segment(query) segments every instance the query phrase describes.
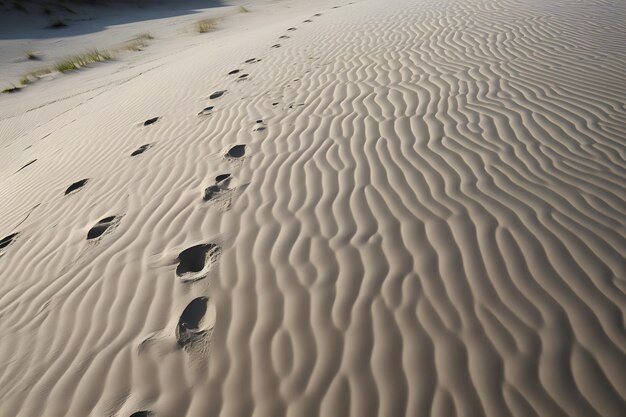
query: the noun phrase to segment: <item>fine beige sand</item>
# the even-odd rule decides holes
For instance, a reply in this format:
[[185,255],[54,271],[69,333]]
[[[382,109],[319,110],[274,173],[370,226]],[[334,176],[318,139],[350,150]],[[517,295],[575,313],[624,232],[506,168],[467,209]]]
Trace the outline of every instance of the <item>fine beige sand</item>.
[[[0,416],[187,417],[455,417],[624,417],[626,407],[626,2],[618,0],[288,0],[245,3],[251,12],[234,14],[223,8],[145,22],[156,38],[146,50],[70,74],[50,76],[16,93],[0,95]],[[201,34],[179,29],[210,13],[226,13],[217,31]],[[143,28],[136,22],[110,42],[120,42]],[[65,47],[78,38],[57,41]]]

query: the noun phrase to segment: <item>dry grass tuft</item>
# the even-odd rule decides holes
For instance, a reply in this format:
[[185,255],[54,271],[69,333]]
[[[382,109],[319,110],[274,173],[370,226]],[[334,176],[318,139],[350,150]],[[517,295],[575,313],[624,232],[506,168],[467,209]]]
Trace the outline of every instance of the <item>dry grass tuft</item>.
[[204,33],[213,31],[217,29],[217,24],[219,20],[215,18],[211,18],[209,19],[205,19],[201,20],[196,23],[196,30],[200,33]]
[[58,62],[54,67],[56,70],[63,73],[79,69],[92,63],[107,61],[113,59],[112,55],[106,51],[100,51],[95,49],[86,53],[76,55],[68,57]]

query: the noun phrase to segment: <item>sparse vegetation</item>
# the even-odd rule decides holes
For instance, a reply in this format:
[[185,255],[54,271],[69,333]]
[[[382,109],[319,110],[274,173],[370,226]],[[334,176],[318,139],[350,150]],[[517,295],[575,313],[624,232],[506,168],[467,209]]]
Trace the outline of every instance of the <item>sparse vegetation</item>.
[[246,13],[250,12],[250,10],[244,6],[240,6],[239,8],[239,12],[242,13]]
[[24,76],[20,79],[20,83],[23,87],[24,86],[30,83],[30,78],[28,76]]
[[139,35],[122,45],[121,49],[129,50],[134,51],[140,51],[144,48],[148,46],[148,41],[154,39],[149,33],[144,33]]
[[57,29],[62,28],[67,26],[67,24],[63,21],[59,19],[52,21],[51,24],[47,27],[50,28]]
[[12,93],[16,92],[20,90],[20,88],[12,84],[11,87],[4,88],[2,91],[2,93]]
[[104,62],[112,59],[112,55],[106,51],[100,51],[95,49],[86,53],[68,57],[58,62],[53,68],[63,73],[79,69],[80,68],[96,62]]
[[216,30],[218,21],[219,20],[215,18],[211,18],[209,19],[204,19],[197,22],[196,27],[197,31],[200,33],[204,33]]

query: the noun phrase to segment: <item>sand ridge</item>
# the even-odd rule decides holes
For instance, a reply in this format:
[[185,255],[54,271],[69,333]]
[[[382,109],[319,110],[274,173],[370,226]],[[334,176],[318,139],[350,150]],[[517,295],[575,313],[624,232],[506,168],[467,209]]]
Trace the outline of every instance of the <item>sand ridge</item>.
[[625,201],[626,51],[619,39],[625,33],[626,7],[619,2],[527,1],[361,1],[322,5],[312,13],[295,10],[290,18],[249,33],[206,42],[176,54],[111,77],[129,77],[121,84],[100,85],[0,122],[3,134],[0,191],[0,359],[0,414],[20,416],[124,416],[140,413],[159,416],[620,416],[625,407],[626,374],[624,318],[626,279]]

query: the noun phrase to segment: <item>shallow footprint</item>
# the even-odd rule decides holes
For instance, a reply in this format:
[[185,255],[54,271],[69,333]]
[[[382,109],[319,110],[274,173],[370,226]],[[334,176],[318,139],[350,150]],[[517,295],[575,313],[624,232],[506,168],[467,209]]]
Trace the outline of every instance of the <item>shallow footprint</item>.
[[176,275],[180,278],[182,282],[192,282],[206,277],[209,269],[217,260],[221,252],[220,246],[212,242],[207,244],[201,244],[193,246],[184,250],[179,254],[177,259],[179,263],[176,269]]
[[275,44],[270,47],[272,48],[279,48],[282,46],[279,44]]
[[283,35],[278,38],[280,39],[287,39],[291,38],[287,35]]
[[297,29],[295,27],[291,27],[286,30],[290,31],[294,31]]
[[209,96],[209,99],[216,99],[221,97],[225,94],[227,90],[220,90],[215,92]]
[[83,179],[81,180],[76,182],[70,185],[66,190],[64,194],[67,195],[82,188],[88,181],[88,179]]
[[145,126],[147,126],[153,124],[160,119],[158,118],[160,117],[155,117],[147,120],[142,124]]
[[177,343],[180,347],[184,347],[204,338],[214,328],[216,316],[216,311],[214,303],[206,297],[199,297],[194,299],[186,306],[179,319],[176,330]]
[[214,109],[214,106],[209,106],[205,108],[200,112],[198,114],[199,116],[203,115],[207,115],[211,114],[213,109]]
[[304,20],[303,23],[310,23],[313,21],[309,19],[306,20]]
[[133,151],[130,156],[133,157],[141,154],[151,147],[151,144],[145,144],[141,146],[137,149],[138,150]]
[[101,236],[108,230],[115,226],[119,223],[119,218],[116,216],[110,216],[102,219],[88,231],[87,236],[87,240],[92,240],[97,238]]
[[245,155],[245,151],[246,145],[239,144],[241,145],[236,145],[229,149],[229,150],[225,155],[226,158],[233,158],[235,159],[243,157]]
[[229,75],[233,75],[238,73],[242,70],[238,69],[236,69],[231,71],[227,74]]

